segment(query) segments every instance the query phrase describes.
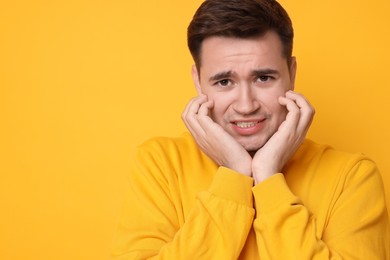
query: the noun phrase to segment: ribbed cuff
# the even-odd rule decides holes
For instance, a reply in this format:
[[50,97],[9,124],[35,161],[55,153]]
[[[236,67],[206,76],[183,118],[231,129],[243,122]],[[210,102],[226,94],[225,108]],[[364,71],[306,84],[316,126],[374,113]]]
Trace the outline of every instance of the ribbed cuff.
[[209,191],[216,196],[242,204],[246,205],[249,207],[253,207],[253,199],[252,194],[253,180],[252,178],[236,172],[228,168],[224,167],[219,167],[213,181],[210,186]]
[[273,210],[283,203],[287,203],[292,204],[300,202],[295,195],[291,191],[287,184],[283,174],[277,173],[259,184],[252,188],[253,193],[255,202],[255,207],[257,212],[265,213]]

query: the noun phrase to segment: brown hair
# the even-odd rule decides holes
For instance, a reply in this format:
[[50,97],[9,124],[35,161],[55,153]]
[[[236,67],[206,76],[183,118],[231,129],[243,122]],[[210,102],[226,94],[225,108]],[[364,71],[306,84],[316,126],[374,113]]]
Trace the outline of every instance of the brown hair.
[[189,49],[199,71],[201,64],[201,59],[200,59],[202,43],[207,37],[218,36],[240,38],[251,38],[261,36],[269,31],[273,31],[277,33],[282,43],[283,48],[282,53],[289,65],[292,54],[293,42],[294,33],[291,20],[283,7],[276,0],[206,0],[198,9],[188,27],[187,36],[187,41]]

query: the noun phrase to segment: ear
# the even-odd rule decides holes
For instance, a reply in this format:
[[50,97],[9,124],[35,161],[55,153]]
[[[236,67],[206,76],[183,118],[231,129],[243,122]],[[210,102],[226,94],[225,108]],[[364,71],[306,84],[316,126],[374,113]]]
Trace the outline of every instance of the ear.
[[203,94],[202,93],[200,82],[200,75],[195,65],[193,65],[192,68],[192,77],[196,90],[198,94],[199,95]]
[[295,86],[295,82],[297,69],[297,64],[296,57],[292,56],[294,57],[291,57],[291,61],[289,70],[290,74],[290,82],[291,90],[294,90]]

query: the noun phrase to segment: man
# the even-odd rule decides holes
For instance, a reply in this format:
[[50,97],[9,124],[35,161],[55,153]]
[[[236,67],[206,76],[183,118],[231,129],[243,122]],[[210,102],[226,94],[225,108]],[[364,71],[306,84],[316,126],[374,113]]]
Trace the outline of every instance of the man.
[[343,153],[305,139],[315,111],[303,96],[293,91],[297,65],[292,53],[293,31],[290,19],[284,9],[274,0],[207,0],[201,5],[188,28],[188,45],[195,62],[192,75],[199,96],[191,100],[183,113],[183,119],[190,133],[177,138],[154,138],[138,148],[130,178],[130,187],[124,208],[114,255],[119,259],[359,259],[390,259],[389,223],[381,178],[374,163],[362,155]]

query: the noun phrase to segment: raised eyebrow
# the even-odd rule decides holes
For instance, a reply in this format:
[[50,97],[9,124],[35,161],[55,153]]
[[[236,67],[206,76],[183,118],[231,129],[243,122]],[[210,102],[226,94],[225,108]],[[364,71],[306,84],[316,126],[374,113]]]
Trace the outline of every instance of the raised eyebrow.
[[256,76],[271,75],[278,75],[279,73],[279,71],[278,70],[270,69],[258,69],[260,70],[255,70],[251,72],[252,76]]
[[228,78],[230,78],[234,73],[231,71],[223,71],[225,72],[221,72],[214,75],[209,78],[209,81],[212,82],[222,80]]

